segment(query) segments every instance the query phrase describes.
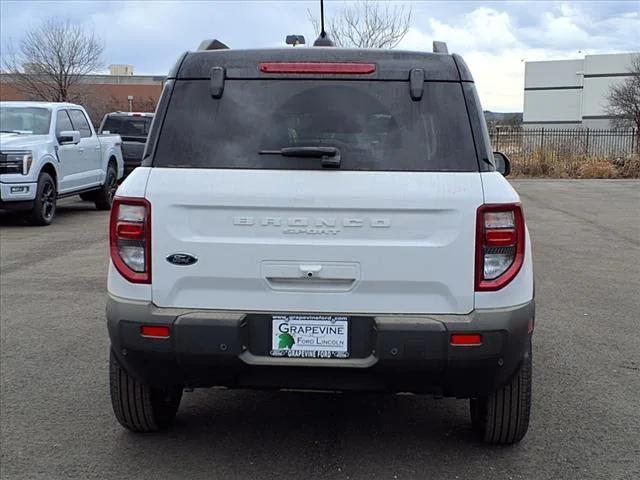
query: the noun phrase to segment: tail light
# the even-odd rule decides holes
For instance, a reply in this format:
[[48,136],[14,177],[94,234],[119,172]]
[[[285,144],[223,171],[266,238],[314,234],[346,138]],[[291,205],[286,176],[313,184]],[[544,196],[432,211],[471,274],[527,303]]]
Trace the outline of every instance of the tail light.
[[475,291],[493,291],[503,288],[515,277],[521,268],[524,260],[525,238],[524,218],[520,204],[491,204],[478,207],[477,216]]
[[115,197],[112,207],[110,221],[110,253],[112,262],[120,274],[127,280],[133,283],[142,283],[147,284],[151,283],[151,204],[145,199],[139,198]]

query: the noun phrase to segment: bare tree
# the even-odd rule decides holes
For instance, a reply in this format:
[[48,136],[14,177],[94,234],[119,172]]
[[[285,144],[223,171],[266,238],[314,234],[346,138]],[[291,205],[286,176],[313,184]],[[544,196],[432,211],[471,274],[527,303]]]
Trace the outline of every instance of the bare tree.
[[89,89],[83,90],[81,94],[74,98],[74,103],[79,103],[85,108],[94,127],[97,128],[105,114],[115,111],[123,110],[122,103],[115,95],[106,96],[97,94]]
[[[381,1],[361,0],[352,4],[348,4],[337,13],[329,16],[327,24],[327,31],[329,36],[338,47],[373,48],[395,48],[409,31],[412,9],[402,4],[393,4],[389,1]],[[317,33],[320,33],[320,20],[308,10],[309,19]]]
[[608,102],[607,113],[615,117],[614,123],[618,126],[624,126],[633,125],[640,133],[640,55],[633,57],[629,70],[631,75],[620,83],[611,85],[607,97]]
[[43,22],[39,27],[28,30],[20,41],[17,50],[10,44],[6,57],[2,59],[3,68],[11,75],[14,86],[29,98],[47,101],[73,101],[81,86],[83,76],[99,69],[102,65],[103,41],[92,32],[86,31],[83,27],[68,20],[52,18]]

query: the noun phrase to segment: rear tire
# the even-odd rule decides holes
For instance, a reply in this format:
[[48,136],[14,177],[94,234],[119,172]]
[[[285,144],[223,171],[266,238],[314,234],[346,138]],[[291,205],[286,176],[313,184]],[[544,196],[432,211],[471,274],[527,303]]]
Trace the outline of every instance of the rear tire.
[[51,224],[55,215],[57,203],[57,191],[56,184],[51,175],[45,172],[41,172],[38,179],[36,197],[29,218],[30,224],[38,226],[46,226]]
[[111,350],[110,355],[110,391],[113,410],[117,420],[124,427],[133,432],[153,432],[168,428],[174,421],[182,395],[182,387],[170,387],[165,389],[153,388],[140,382],[127,373],[121,365]]
[[93,199],[98,210],[110,210],[117,187],[117,174],[115,166],[111,162],[108,166],[104,184],[99,190],[95,191]]
[[486,397],[470,399],[470,411],[473,430],[482,436],[485,443],[507,445],[519,442],[525,435],[528,429],[531,405],[531,388],[532,370],[531,347],[528,356],[520,369],[510,382]]

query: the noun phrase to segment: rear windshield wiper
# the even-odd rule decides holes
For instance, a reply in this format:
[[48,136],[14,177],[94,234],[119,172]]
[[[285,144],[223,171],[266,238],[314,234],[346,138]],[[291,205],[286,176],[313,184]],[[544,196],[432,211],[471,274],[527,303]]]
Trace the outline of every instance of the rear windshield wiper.
[[322,158],[322,166],[326,168],[339,168],[341,163],[340,151],[335,147],[306,146],[308,147],[285,147],[278,150],[261,150],[257,153],[261,155],[280,155],[286,157],[315,158]]

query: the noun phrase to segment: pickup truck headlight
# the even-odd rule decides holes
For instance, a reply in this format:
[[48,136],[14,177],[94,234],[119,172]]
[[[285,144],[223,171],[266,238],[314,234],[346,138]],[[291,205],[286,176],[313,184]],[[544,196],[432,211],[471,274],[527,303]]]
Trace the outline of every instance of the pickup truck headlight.
[[33,162],[33,157],[31,152],[25,152],[6,152],[0,153],[0,174],[18,174],[27,175]]

